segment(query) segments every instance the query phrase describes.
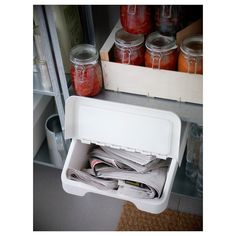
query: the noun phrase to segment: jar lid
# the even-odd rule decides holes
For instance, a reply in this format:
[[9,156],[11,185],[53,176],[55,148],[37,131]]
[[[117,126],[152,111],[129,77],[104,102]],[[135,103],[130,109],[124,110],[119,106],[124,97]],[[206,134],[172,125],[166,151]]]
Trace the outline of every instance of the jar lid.
[[144,36],[141,34],[131,34],[122,29],[120,29],[116,32],[115,37],[115,44],[119,46],[126,47],[130,47],[137,46],[141,45],[144,41]]
[[202,35],[196,35],[184,39],[181,44],[180,48],[182,52],[188,55],[195,56],[202,56],[203,54],[203,39]]
[[158,52],[162,52],[169,51],[169,50],[177,48],[176,42],[174,37],[172,36],[166,36],[162,35],[158,32],[157,31],[148,35],[147,40],[146,38],[145,46],[151,51]]
[[81,65],[81,64],[85,65],[87,64],[91,64],[94,62],[96,62],[99,56],[97,51],[95,47],[95,46],[88,44],[79,44],[71,49],[70,54],[70,61],[75,64]]

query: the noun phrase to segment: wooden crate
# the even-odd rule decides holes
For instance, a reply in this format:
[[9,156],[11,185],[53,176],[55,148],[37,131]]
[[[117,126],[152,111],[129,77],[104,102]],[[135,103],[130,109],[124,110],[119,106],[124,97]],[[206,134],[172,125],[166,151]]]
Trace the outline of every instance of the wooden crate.
[[[203,76],[198,74],[192,74],[174,71],[155,69],[149,68],[147,67],[122,64],[114,62],[113,57],[113,49],[116,31],[122,27],[119,21],[118,21],[100,51],[101,62],[103,73],[104,85],[105,89],[115,91],[124,92],[154,97],[186,102],[201,104],[203,103]],[[181,31],[177,33],[176,40],[177,44],[181,42],[183,38],[196,33],[201,33],[202,22],[199,20]]]

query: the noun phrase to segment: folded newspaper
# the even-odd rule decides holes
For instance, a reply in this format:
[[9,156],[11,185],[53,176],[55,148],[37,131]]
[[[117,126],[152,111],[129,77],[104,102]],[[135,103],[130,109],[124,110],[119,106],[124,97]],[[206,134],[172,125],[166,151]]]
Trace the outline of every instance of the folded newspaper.
[[159,159],[154,156],[150,156],[138,153],[131,152],[105,147],[96,146],[88,153],[90,168],[79,170],[69,168],[67,171],[67,175],[69,179],[89,184],[99,189],[108,191],[111,190],[116,191],[120,194],[126,195],[138,198],[159,198],[161,195],[163,190],[170,161],[169,159],[165,160]]

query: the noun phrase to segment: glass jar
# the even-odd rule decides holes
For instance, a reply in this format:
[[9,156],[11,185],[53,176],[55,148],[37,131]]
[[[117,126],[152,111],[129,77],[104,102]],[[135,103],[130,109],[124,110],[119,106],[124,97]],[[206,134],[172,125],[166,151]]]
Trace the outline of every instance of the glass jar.
[[150,6],[140,5],[123,5],[121,6],[120,7],[120,20],[123,27],[127,32],[134,34],[147,34],[151,32],[152,28],[152,19],[151,8]]
[[181,6],[175,5],[162,5],[160,6],[156,6],[155,11],[155,25],[157,29],[161,34],[171,36],[175,36],[176,32],[182,28],[182,10]]
[[37,72],[33,75],[36,77],[33,77],[38,79],[33,81],[36,87],[41,87],[47,90],[51,90],[52,89],[52,85],[48,69],[48,66],[46,61],[35,58],[34,61],[35,68]]
[[185,173],[191,182],[195,184],[197,179],[198,171],[199,160],[201,157],[202,152],[201,145],[202,147],[203,133],[203,127],[196,125],[198,124],[192,123],[191,124],[191,125],[187,142],[186,164],[185,169]]
[[201,197],[203,196],[203,144],[201,144],[200,149],[200,154],[198,164],[198,169],[196,183],[196,188],[198,196]]
[[174,37],[170,36],[164,36],[162,35],[158,32],[152,32],[147,38],[145,43],[146,47],[145,58],[145,66],[148,67],[161,69],[172,70],[176,70],[177,62],[177,47],[176,42]]
[[127,32],[122,29],[121,29],[116,32],[115,37],[114,57],[115,61],[116,62],[124,64],[138,65],[140,66],[144,65],[144,55],[145,51],[144,44],[144,36],[141,34],[131,34]]
[[100,91],[102,87],[102,76],[101,67],[98,61],[98,53],[96,49],[93,45],[85,44],[81,44],[72,48],[70,52],[70,59],[71,63],[72,63],[70,72],[72,80],[72,84],[74,91],[77,95],[84,96],[93,96],[97,95]]
[[180,47],[180,51],[178,59],[178,71],[192,73],[198,74],[202,74],[203,72],[203,40],[202,35],[197,35],[199,36],[192,36],[187,38],[183,40]]
[[52,86],[50,77],[48,69],[47,61],[45,60],[45,56],[43,50],[42,51],[43,44],[42,46],[42,41],[39,29],[39,26],[34,25],[33,34],[34,38],[33,43],[34,65],[35,72],[34,75],[35,80],[34,81],[36,87],[41,87],[47,90],[51,90]]

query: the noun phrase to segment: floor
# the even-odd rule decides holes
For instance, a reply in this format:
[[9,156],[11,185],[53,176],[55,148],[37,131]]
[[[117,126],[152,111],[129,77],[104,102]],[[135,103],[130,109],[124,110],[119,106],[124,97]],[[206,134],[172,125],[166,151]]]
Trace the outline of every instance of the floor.
[[84,197],[80,197],[69,194],[64,191],[61,186],[60,174],[60,170],[35,164],[34,167],[34,230],[36,231],[40,230],[47,231],[75,231],[79,230],[81,231],[85,230],[94,231],[106,230],[110,231],[115,229],[117,225],[121,212],[123,201],[89,193]]

